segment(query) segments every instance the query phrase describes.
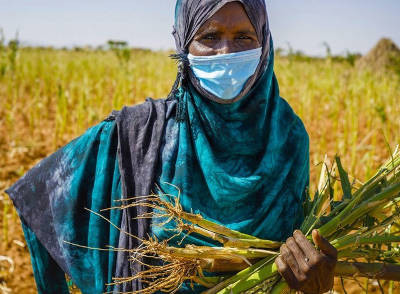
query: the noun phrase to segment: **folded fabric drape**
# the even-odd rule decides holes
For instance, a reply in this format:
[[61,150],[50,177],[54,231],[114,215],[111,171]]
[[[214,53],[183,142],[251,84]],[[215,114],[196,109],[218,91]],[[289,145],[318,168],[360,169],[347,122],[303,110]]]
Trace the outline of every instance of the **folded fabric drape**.
[[[161,157],[159,163],[159,175],[157,183],[163,192],[171,194],[177,193],[167,182],[181,188],[180,201],[185,210],[201,213],[205,217],[236,230],[272,240],[285,240],[303,220],[302,206],[304,199],[304,193],[309,180],[309,138],[302,122],[284,99],[280,97],[278,82],[274,73],[274,55],[273,44],[269,30],[264,0],[241,0],[250,20],[261,38],[263,46],[259,69],[255,73],[255,83],[249,88],[242,91],[243,96],[236,102],[222,104],[212,100],[200,90],[201,86],[192,83],[192,79],[183,82],[175,95],[183,107],[182,121],[168,120],[161,150]],[[198,28],[222,6],[233,1],[197,0],[177,0],[174,35],[177,43],[177,52],[186,52],[187,47]],[[159,239],[169,238],[173,231],[155,225],[153,231]],[[203,245],[205,241],[198,236],[194,235],[185,238],[185,242]],[[191,73],[190,67],[183,69]]]

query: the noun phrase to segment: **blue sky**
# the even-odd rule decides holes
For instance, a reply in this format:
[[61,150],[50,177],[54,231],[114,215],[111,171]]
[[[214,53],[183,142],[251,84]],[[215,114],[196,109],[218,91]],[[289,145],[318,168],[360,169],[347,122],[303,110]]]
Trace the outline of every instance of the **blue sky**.
[[[13,37],[18,29],[20,40],[26,43],[36,45],[70,46],[87,44],[94,45],[104,44],[109,39],[127,40],[131,46],[158,49],[174,48],[174,43],[171,34],[175,0],[71,0],[67,1],[53,0],[0,0],[0,25],[8,39]],[[391,38],[400,46],[400,0],[267,0],[268,9],[275,46],[288,48],[288,42],[296,50],[302,50],[308,54],[317,55],[324,54],[323,42],[328,42],[334,53],[355,52],[365,53],[383,36]]]

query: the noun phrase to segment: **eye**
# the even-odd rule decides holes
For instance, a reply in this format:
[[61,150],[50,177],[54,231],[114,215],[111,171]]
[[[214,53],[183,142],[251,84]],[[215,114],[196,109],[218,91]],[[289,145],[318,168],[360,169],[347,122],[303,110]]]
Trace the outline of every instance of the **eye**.
[[235,39],[242,40],[251,40],[253,39],[249,36],[245,35],[241,35],[239,36]]
[[217,35],[213,33],[209,33],[211,34],[207,34],[202,37],[203,40],[215,40],[217,39]]

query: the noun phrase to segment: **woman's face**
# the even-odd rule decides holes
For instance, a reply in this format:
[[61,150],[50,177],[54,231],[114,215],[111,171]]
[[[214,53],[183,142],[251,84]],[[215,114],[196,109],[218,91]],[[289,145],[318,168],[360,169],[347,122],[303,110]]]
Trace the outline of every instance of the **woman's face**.
[[201,26],[194,37],[189,46],[189,53],[196,56],[206,56],[231,53],[249,50],[257,48],[261,46],[254,28],[243,6],[240,2],[230,2],[225,5]]

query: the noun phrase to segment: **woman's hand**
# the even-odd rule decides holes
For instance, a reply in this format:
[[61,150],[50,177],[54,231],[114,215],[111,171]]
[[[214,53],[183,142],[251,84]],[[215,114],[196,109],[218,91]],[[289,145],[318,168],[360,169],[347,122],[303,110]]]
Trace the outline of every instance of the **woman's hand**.
[[315,245],[321,250],[317,250],[314,246],[304,235],[301,231],[296,230],[291,238],[287,239],[286,243],[281,246],[279,255],[275,262],[280,273],[284,277],[290,288],[301,291],[308,294],[320,293],[324,293],[333,288],[334,278],[334,271],[337,260],[337,251],[326,239],[321,236],[317,230],[312,231],[312,238]]

